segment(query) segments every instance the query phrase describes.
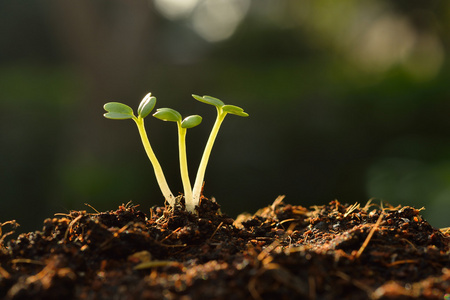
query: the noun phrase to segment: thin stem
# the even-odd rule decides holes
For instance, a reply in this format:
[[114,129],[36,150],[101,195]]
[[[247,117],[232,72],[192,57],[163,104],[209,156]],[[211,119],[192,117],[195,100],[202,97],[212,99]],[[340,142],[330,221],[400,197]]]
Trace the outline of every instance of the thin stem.
[[167,184],[163,171],[152,149],[149,141],[147,135],[144,124],[144,119],[140,117],[133,117],[133,119],[137,125],[142,142],[145,150],[153,166],[155,175],[159,186],[161,191],[169,205],[174,206],[175,202],[175,199]]
[[209,137],[206,145],[202,157],[198,170],[193,190],[193,206],[198,205],[200,198],[201,191],[205,174],[206,168],[208,163],[212,148],[216,138],[221,125],[226,115],[220,108],[217,108],[217,117]]
[[192,196],[192,190],[190,181],[189,177],[187,161],[186,146],[186,140],[185,142],[186,137],[187,129],[181,127],[181,123],[178,121],[179,143],[179,149],[180,171],[181,177],[184,190],[184,194],[185,200],[186,210],[193,212],[195,207],[193,203]]

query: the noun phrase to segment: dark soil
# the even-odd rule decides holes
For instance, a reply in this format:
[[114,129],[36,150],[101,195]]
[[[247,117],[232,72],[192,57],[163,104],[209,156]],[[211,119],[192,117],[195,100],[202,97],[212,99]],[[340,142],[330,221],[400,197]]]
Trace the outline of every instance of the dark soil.
[[324,206],[307,208],[285,204],[280,196],[271,206],[262,209],[253,215],[241,215],[235,220],[221,213],[217,202],[203,198],[197,216],[182,210],[182,204],[174,209],[155,207],[147,215],[135,206],[125,205],[112,212],[91,213],[76,211],[45,220],[42,231],[26,233],[6,243],[4,238],[13,222],[3,223],[0,244],[0,298],[5,299],[235,299],[450,299],[450,233],[434,228],[420,216],[420,210],[410,207],[379,207],[375,205],[344,205],[336,201]]

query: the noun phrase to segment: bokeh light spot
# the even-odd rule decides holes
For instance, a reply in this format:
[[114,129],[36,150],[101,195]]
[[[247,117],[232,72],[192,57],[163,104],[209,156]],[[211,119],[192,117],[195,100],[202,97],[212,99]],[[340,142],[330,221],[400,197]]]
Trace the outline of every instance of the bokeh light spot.
[[198,0],[155,0],[154,3],[157,10],[165,17],[170,20],[174,20],[188,16],[198,4]]
[[210,42],[216,42],[224,40],[228,38],[233,34],[240,23],[246,15],[250,6],[250,0],[206,0],[199,5],[199,6],[195,11],[193,17],[193,28],[201,37]]

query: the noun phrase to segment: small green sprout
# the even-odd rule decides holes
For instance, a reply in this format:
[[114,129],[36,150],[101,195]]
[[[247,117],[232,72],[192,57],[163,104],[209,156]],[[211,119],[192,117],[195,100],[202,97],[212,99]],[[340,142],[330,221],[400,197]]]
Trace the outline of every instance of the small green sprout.
[[136,124],[145,150],[153,166],[156,178],[161,191],[169,205],[174,206],[175,202],[175,199],[167,184],[163,171],[153,151],[147,136],[144,124],[144,118],[150,114],[156,103],[156,98],[149,93],[143,98],[137,110],[138,114],[137,118],[134,114],[132,108],[124,104],[116,102],[111,102],[104,105],[104,109],[108,112],[103,115],[107,118],[119,120],[132,119]]
[[215,106],[217,111],[217,117],[211,132],[204,150],[198,170],[196,178],[193,189],[193,203],[194,207],[198,204],[200,200],[200,196],[206,169],[213,145],[214,143],[221,125],[225,117],[228,113],[243,117],[247,117],[248,115],[242,108],[232,105],[226,105],[220,100],[216,98],[209,96],[204,96],[192,95],[195,99],[201,102],[211,105]]
[[187,210],[192,212],[195,208],[192,195],[192,190],[188,170],[186,150],[186,137],[187,129],[194,127],[200,124],[202,120],[202,116],[196,115],[188,116],[183,121],[181,115],[178,111],[168,108],[159,108],[153,116],[164,121],[176,122],[178,127],[179,147],[180,172],[183,185],[186,209]]
[[[249,116],[242,108],[232,105],[226,105],[220,100],[215,97],[191,95],[198,101],[215,106],[217,110],[217,117],[207,142],[199,167],[193,189],[191,187],[188,170],[186,150],[186,137],[187,129],[199,125],[202,121],[202,117],[195,115],[189,116],[183,119],[180,113],[175,110],[168,108],[159,108],[153,116],[164,121],[176,122],[178,127],[180,171],[184,190],[186,211],[194,212],[196,207],[199,203],[201,191],[205,174],[206,168],[213,145],[221,125],[224,119],[227,114],[232,114],[243,117]],[[103,115],[107,118],[121,120],[132,119],[137,125],[144,148],[153,166],[157,181],[166,200],[172,207],[175,205],[176,199],[171,192],[166,181],[161,167],[150,145],[144,125],[144,118],[148,116],[153,109],[156,103],[156,98],[149,93],[142,100],[137,110],[138,116],[134,115],[132,108],[124,104],[116,102],[111,102],[104,105],[104,109],[108,112]]]

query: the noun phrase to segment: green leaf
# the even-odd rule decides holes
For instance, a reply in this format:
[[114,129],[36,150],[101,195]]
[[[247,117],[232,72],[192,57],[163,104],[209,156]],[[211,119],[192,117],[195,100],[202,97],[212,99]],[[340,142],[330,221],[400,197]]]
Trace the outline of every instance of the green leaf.
[[245,117],[249,116],[248,113],[244,112],[245,111],[241,108],[233,105],[224,105],[222,108],[222,109],[224,112],[236,115],[243,117]]
[[149,114],[153,109],[156,103],[156,98],[151,96],[151,93],[148,93],[143,99],[140,104],[137,111],[139,116],[142,118],[144,118],[148,116]]
[[202,121],[202,117],[198,115],[187,116],[182,122],[181,125],[182,128],[192,128],[199,125]]
[[134,117],[133,111],[132,108],[124,104],[116,102],[111,102],[104,105],[104,109],[108,112],[104,114],[104,117],[111,119],[116,119],[120,120],[125,119],[130,119]]
[[134,117],[132,116],[127,114],[115,113],[105,113],[104,116],[105,118],[112,119],[120,120],[131,119]]
[[201,102],[218,107],[222,107],[224,104],[222,101],[216,98],[209,96],[203,96],[203,97],[196,95],[192,95],[195,99]]
[[182,118],[180,113],[170,108],[160,108],[152,115],[155,117],[164,121],[181,122]]

